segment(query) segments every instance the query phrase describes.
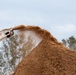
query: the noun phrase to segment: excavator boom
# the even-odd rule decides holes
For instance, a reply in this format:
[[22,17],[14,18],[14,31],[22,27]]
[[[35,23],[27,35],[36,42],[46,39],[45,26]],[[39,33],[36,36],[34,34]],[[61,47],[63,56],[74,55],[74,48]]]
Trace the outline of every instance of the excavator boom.
[[14,34],[13,29],[11,28],[7,29],[4,29],[0,31],[0,41],[6,38],[8,38]]

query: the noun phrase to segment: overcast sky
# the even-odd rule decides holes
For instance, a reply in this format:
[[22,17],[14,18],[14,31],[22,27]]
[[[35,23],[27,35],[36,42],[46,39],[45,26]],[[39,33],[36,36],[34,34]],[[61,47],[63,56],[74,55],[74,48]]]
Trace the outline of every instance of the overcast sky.
[[67,38],[71,36],[76,36],[76,0],[0,0],[0,29],[11,27],[13,27],[21,24],[30,25],[36,25],[41,27],[51,32],[52,35],[60,41],[64,38],[66,39]]

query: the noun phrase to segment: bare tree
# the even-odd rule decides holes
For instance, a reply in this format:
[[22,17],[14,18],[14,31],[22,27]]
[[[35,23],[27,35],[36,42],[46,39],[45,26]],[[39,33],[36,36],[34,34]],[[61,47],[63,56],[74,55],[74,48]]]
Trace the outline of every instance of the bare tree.
[[[33,39],[32,36],[28,36],[28,38],[26,42],[25,39],[26,36],[23,35],[22,33],[20,37],[18,34],[15,34],[14,36],[11,37],[10,38],[3,41],[3,45],[1,49],[3,50],[4,53],[4,55],[1,57],[2,58],[2,60],[0,60],[2,63],[0,63],[0,64],[2,64],[0,65],[2,67],[4,68],[4,72],[5,72],[5,74],[2,74],[2,75],[10,75],[10,73],[15,70],[16,67],[17,67],[18,63],[22,60],[23,57],[25,57],[30,51],[33,47],[35,45],[33,41]],[[6,66],[4,65],[3,64],[6,64]],[[5,57],[3,58],[3,57]],[[2,66],[1,65],[2,65]],[[0,75],[1,75],[1,74]]]

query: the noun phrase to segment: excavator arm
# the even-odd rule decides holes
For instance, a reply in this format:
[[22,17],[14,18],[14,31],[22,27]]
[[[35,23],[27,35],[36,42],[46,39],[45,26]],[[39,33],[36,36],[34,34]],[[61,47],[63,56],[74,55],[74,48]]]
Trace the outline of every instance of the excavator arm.
[[0,31],[0,41],[6,38],[7,38],[11,37],[14,33],[13,29],[11,28],[7,29],[4,29]]
[[14,28],[5,29],[1,30],[0,33],[0,41],[6,38],[7,38],[11,37],[14,33],[14,30],[21,29],[22,28],[23,29],[27,26],[21,25],[20,26],[12,27]]

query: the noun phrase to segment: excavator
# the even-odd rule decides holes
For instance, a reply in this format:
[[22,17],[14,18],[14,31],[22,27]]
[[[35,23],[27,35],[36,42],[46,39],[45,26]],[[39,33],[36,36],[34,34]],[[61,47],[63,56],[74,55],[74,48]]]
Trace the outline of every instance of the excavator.
[[18,26],[11,28],[0,30],[0,41],[6,38],[10,38],[13,34],[14,36],[14,30],[21,29],[22,27],[22,29],[26,27],[23,25],[19,25],[21,26]]
[[7,38],[11,37],[14,33],[13,29],[11,28],[7,29],[0,30],[0,41],[6,38]]

